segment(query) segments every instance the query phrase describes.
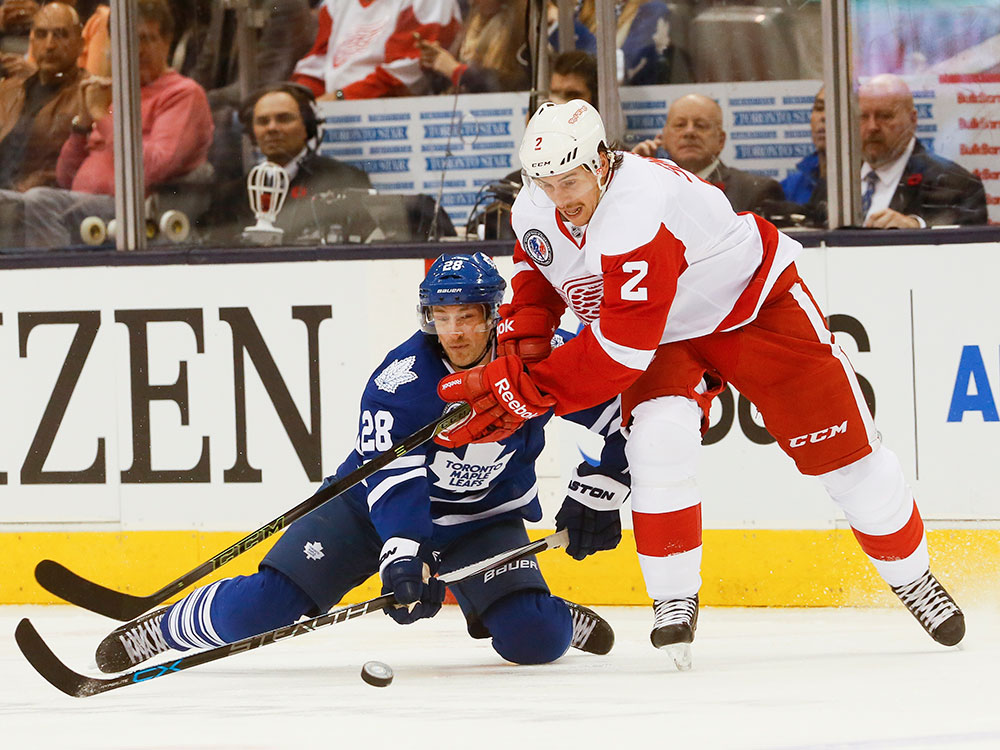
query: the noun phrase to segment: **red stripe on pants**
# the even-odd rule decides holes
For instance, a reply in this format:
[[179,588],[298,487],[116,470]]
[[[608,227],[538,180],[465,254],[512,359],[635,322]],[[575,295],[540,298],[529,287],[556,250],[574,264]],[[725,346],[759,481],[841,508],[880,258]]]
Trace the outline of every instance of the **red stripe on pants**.
[[665,557],[695,549],[702,544],[702,528],[700,503],[687,508],[672,512],[652,514],[633,511],[633,524],[637,550],[640,554],[653,557]]
[[887,535],[870,535],[851,528],[864,552],[872,558],[884,561],[904,560],[917,549],[924,535],[924,528],[920,514],[914,501],[912,514],[906,524],[899,530]]

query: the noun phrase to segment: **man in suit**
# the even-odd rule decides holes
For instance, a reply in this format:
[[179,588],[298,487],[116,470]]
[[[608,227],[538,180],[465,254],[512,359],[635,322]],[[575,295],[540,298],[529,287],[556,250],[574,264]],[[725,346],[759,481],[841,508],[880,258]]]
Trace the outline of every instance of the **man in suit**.
[[[366,172],[347,164],[318,154],[318,122],[312,92],[299,84],[275,83],[263,87],[250,96],[240,109],[240,119],[245,130],[267,160],[284,167],[290,178],[289,190],[275,224],[284,231],[283,242],[289,244],[305,241],[320,245],[334,234],[362,241],[375,229],[372,219],[352,190],[372,188]],[[211,240],[239,242],[243,229],[255,221],[250,210],[245,178],[228,182],[221,190],[211,213],[215,218]]]
[[655,139],[644,141],[633,148],[633,152],[643,156],[656,156],[661,146],[667,153],[668,157],[680,166],[722,189],[735,211],[751,211],[760,213],[766,200],[781,201],[784,197],[780,184],[772,179],[726,166],[719,158],[727,137],[722,125],[722,110],[715,101],[702,95],[693,94],[676,99],[668,110],[666,122],[660,135]]
[[903,80],[894,75],[884,74],[873,78],[859,88],[861,146],[865,160],[861,170],[862,208],[865,226],[875,228],[911,228],[947,224],[986,224],[987,213],[984,187],[980,179],[955,163],[931,153],[915,138],[917,115],[911,92]]

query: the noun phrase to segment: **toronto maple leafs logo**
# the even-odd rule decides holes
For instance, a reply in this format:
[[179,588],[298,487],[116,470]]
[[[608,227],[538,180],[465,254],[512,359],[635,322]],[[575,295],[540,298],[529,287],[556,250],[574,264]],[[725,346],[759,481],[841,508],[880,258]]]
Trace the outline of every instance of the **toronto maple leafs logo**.
[[324,557],[322,542],[316,541],[314,542],[307,542],[304,546],[303,551],[306,557],[313,561],[318,560]]
[[536,229],[531,229],[525,233],[522,239],[522,246],[527,254],[536,264],[544,266],[550,265],[553,260],[553,251],[551,243],[544,233]]
[[394,394],[399,386],[417,380],[418,377],[412,370],[416,357],[412,355],[400,360],[395,360],[386,367],[374,380],[376,386],[383,391]]
[[435,486],[455,492],[479,492],[484,490],[503,472],[514,453],[512,452],[502,455],[505,449],[503,445],[496,443],[468,444],[462,458],[451,452],[438,450],[430,469],[437,478],[432,480]]

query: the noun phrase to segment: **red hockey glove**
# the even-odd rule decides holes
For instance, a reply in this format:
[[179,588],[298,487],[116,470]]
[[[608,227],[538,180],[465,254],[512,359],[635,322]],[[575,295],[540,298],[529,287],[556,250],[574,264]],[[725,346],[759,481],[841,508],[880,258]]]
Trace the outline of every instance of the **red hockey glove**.
[[498,355],[515,355],[520,357],[523,362],[530,363],[541,361],[551,353],[551,340],[558,321],[550,311],[541,307],[526,307],[516,311],[510,304],[501,306],[499,312],[502,319],[497,327]]
[[447,402],[466,401],[473,407],[472,415],[465,421],[436,437],[435,441],[444,446],[457,447],[470,443],[495,442],[510,436],[527,420],[542,415],[555,404],[555,399],[541,394],[525,372],[521,360],[516,356],[502,356],[486,365],[450,375],[442,379],[438,386],[438,395]]

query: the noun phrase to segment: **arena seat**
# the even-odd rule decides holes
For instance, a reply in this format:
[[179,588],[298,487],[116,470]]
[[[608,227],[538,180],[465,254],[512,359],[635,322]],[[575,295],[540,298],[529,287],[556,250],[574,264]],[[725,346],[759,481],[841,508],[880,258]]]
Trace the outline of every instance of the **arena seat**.
[[690,36],[694,80],[698,82],[757,81],[770,80],[794,80],[801,77],[798,50],[792,20],[783,7],[748,6],[723,6],[705,9],[696,15],[691,23]]

